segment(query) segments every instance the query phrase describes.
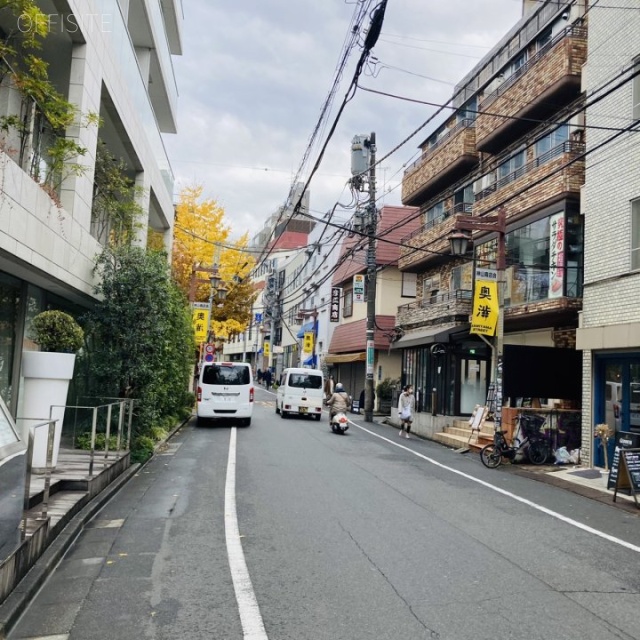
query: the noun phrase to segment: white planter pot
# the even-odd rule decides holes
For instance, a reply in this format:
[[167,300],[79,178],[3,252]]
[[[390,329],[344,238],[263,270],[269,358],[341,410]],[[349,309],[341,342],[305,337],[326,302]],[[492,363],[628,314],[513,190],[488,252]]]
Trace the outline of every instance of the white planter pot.
[[34,430],[34,425],[50,419],[56,419],[52,465],[56,467],[64,417],[64,407],[66,403],[69,383],[73,375],[76,354],[66,353],[23,351],[22,358],[22,371],[24,379],[23,396],[23,434],[27,442],[30,429],[34,435],[34,445],[32,466],[36,471],[46,468],[46,460],[48,436],[48,430],[45,426]]

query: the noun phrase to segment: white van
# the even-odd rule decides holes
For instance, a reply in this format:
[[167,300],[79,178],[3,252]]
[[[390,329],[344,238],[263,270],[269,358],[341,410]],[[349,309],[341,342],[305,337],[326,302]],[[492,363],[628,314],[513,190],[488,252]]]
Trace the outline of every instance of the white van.
[[202,362],[198,380],[197,393],[197,425],[202,426],[205,421],[219,419],[231,419],[236,420],[248,427],[251,423],[254,401],[254,389],[253,378],[250,364],[243,362]]
[[324,383],[322,371],[313,369],[297,368],[289,368],[284,370],[280,378],[279,384],[276,395],[276,405],[275,410],[284,418],[291,414],[314,416],[315,420],[320,420],[321,416],[324,397]]

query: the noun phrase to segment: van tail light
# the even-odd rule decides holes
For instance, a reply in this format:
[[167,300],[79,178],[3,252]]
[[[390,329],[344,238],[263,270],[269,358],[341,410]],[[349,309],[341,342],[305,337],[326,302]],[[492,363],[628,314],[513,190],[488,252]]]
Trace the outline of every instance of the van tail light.
[[252,402],[254,401],[254,387],[251,387],[250,390],[249,397],[249,401]]
[[199,385],[197,388],[197,401],[200,402],[202,398],[202,389]]

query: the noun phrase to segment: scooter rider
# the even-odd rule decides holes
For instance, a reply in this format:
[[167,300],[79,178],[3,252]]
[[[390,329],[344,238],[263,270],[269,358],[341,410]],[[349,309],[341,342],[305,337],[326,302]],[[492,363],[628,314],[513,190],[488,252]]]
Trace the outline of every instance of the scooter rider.
[[337,383],[335,386],[334,392],[326,402],[326,405],[330,407],[330,420],[338,413],[348,411],[351,407],[351,397],[346,392],[342,383]]

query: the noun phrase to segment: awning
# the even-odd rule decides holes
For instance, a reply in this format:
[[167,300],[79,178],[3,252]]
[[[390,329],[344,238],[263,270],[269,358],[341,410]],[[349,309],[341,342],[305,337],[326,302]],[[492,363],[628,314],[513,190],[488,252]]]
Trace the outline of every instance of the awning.
[[334,354],[327,354],[324,359],[325,363],[330,364],[347,363],[351,362],[366,361],[366,352],[360,352],[356,353]]
[[468,333],[469,324],[452,324],[448,325],[435,326],[409,331],[398,340],[391,344],[391,349],[398,349],[431,344],[448,340],[450,334],[458,331],[462,332],[467,331]]
[[302,325],[298,332],[296,337],[299,338],[304,338],[304,334],[307,333],[314,333],[314,321],[312,320]]

